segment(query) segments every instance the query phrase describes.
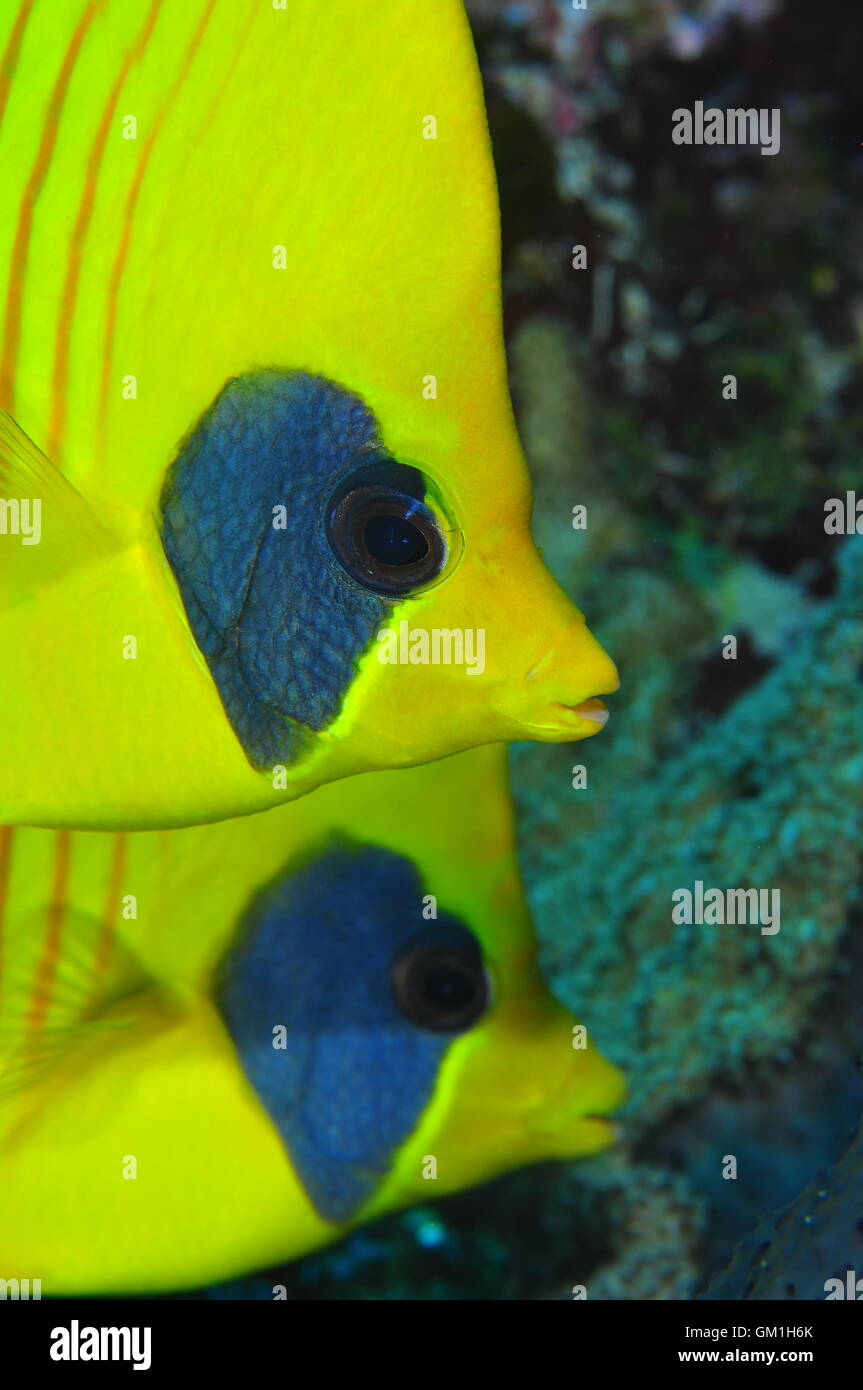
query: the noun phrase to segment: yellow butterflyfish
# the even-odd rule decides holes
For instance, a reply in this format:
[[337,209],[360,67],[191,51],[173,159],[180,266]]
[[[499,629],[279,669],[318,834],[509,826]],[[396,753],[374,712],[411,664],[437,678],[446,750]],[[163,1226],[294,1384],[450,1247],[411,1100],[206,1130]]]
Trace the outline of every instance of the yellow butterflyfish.
[[25,0],[0,14],[0,478],[0,822],[75,829],[154,829],[201,823],[264,809],[351,773],[419,764],[472,746],[515,739],[566,741],[597,733],[608,714],[596,696],[617,688],[615,667],[545,568],[529,536],[530,487],[512,415],[500,321],[498,206],[480,80],[461,1],[251,0]]
[[0,1019],[0,1277],[39,1277],[43,1294],[167,1291],[199,1286],[302,1255],[381,1214],[477,1183],[523,1163],[599,1152],[614,1139],[608,1116],[623,1097],[622,1079],[583,1028],[550,994],[537,968],[533,930],[518,878],[502,748],[482,748],[422,768],[361,776],[260,816],[171,831],[108,834],[14,828],[1,841]]

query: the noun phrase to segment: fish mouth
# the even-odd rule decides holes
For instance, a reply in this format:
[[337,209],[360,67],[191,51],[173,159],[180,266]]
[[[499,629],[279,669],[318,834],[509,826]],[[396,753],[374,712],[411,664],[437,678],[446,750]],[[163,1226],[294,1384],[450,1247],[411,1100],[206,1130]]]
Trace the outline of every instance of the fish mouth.
[[586,1152],[599,1152],[619,1144],[623,1136],[623,1126],[606,1116],[592,1114],[582,1116],[578,1125],[580,1140],[585,1146]]
[[548,1137],[553,1135],[565,1154],[573,1155],[598,1153],[619,1143],[623,1137],[623,1128],[616,1114],[626,1097],[626,1088],[619,1074],[597,1094],[591,1096],[584,1109],[572,1091],[574,1078],[568,1077],[554,1095],[551,1104],[544,1107],[542,1115],[534,1115],[534,1127]]
[[616,1145],[622,1142],[626,1136],[625,1128],[616,1114],[625,1097],[620,1095],[608,1103],[608,1108],[600,1107],[584,1113],[577,1120],[583,1131],[593,1135],[597,1143],[605,1147]]
[[622,1132],[619,1124],[605,1115],[593,1113],[587,1114],[569,1112],[551,1123],[539,1123],[534,1130],[556,1154],[563,1156],[586,1156],[606,1150],[616,1145],[622,1137]]
[[619,1143],[624,1137],[625,1133],[624,1126],[617,1120],[607,1113],[600,1112],[586,1114],[582,1117],[583,1121],[595,1126],[609,1137],[610,1142]]
[[602,729],[609,719],[609,712],[603,701],[593,697],[574,705],[569,705],[562,702],[554,701],[551,706],[557,716],[558,726],[581,738],[594,736]]

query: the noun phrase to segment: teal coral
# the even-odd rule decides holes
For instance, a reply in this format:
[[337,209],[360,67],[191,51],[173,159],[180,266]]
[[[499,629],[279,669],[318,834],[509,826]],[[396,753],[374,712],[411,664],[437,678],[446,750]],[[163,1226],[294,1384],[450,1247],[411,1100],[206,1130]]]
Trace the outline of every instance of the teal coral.
[[[855,676],[863,661],[863,539],[841,545],[839,588],[775,667],[696,738],[680,729],[677,744],[646,773],[638,754],[639,732],[650,746],[657,691],[637,692],[616,716],[617,736],[590,749],[588,790],[573,792],[560,767],[527,786],[530,751],[518,755],[516,789],[521,815],[527,884],[545,947],[544,964],[561,998],[588,1012],[597,1038],[631,1077],[633,1125],[654,1124],[662,1111],[694,1096],[716,1075],[737,1073],[751,1060],[769,1058],[798,1036],[828,977],[856,892],[863,818],[863,691]],[[700,878],[708,886],[780,888],[783,920],[778,935],[763,935],[756,926],[677,926],[671,921],[672,892]],[[666,690],[675,691],[674,664],[665,671]],[[635,774],[621,773],[621,748]],[[554,841],[546,832],[551,824],[560,830]]]

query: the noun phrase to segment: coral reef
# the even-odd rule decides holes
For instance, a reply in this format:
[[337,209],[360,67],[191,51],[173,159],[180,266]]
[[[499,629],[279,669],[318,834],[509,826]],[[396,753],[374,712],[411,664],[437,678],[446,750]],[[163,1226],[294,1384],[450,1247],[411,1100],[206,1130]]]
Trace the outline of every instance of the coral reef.
[[[836,1046],[836,1023],[817,1009],[860,969],[848,950],[849,917],[857,901],[863,804],[863,690],[857,677],[863,660],[863,540],[836,541],[840,581],[835,598],[817,600],[756,562],[716,548],[657,551],[584,454],[583,398],[571,333],[558,322],[533,319],[516,333],[511,349],[516,396],[532,403],[520,416],[528,453],[539,474],[537,533],[561,581],[589,597],[589,609],[610,649],[623,655],[624,696],[617,699],[609,737],[584,749],[522,747],[512,755],[524,869],[553,987],[588,1018],[601,1043],[628,1071],[632,1094],[625,1130],[636,1151],[657,1152],[656,1131],[717,1084],[759,1085],[760,1118],[770,1113],[776,1146],[755,1146],[743,1115],[750,1098],[676,1129],[674,1151],[661,1154],[707,1189],[711,1174],[693,1171],[705,1162],[718,1175],[724,1153],[739,1154],[743,1195],[712,1191],[715,1225],[740,1230],[764,1202],[772,1205],[810,1170],[841,1151],[863,1092],[848,1056],[860,1047],[859,1023],[846,999],[843,1017],[854,1020]],[[781,890],[784,918],[774,937],[753,926],[674,925],[671,892],[698,879],[717,886],[769,884]],[[801,1048],[824,1088],[824,1073],[843,1076],[831,1098],[838,1122],[821,1126],[826,1151],[814,1151],[782,1124],[783,1106],[775,1104],[776,1072],[799,1062]],[[735,662],[720,659],[721,638],[730,631],[749,641]],[[566,500],[587,505],[588,531],[572,533]],[[574,791],[570,773],[576,758],[588,768],[588,788]],[[799,1075],[785,1100],[784,1113],[799,1107],[806,1089]],[[715,1230],[705,1242],[707,1259],[728,1248]],[[799,1168],[778,1151],[791,1136]],[[667,1296],[658,1277],[649,1297]]]
[[[584,383],[599,422],[592,446],[631,507],[652,511],[656,524],[673,542],[693,537],[737,546],[786,574],[803,566],[807,584],[827,584],[828,548],[808,523],[829,475],[838,493],[855,485],[863,418],[859,379],[863,301],[859,260],[863,175],[859,140],[859,86],[848,46],[861,15],[842,0],[828,0],[815,26],[807,6],[794,0],[703,0],[699,3],[595,0],[582,12],[558,0],[534,5],[473,4],[502,183],[507,304],[511,320],[548,307],[568,318],[585,344]],[[673,146],[670,114],[697,100],[713,105],[780,109],[782,116],[780,154],[767,159],[751,146]],[[723,399],[722,382],[730,374],[738,379],[738,400]],[[573,271],[570,251],[584,245],[587,266]],[[536,178],[551,149],[555,178]],[[523,197],[531,158],[529,212]],[[841,52],[830,36],[846,33]],[[510,136],[519,114],[517,144]]]
[[[532,750],[519,751],[516,782],[527,885],[545,945],[545,967],[565,1001],[589,1013],[593,1029],[631,1078],[635,1123],[697,1093],[709,1075],[772,1056],[798,1034],[823,987],[855,896],[863,813],[863,692],[855,676],[863,657],[863,540],[852,539],[842,547],[842,582],[835,599],[821,604],[784,658],[712,723],[694,716],[671,737],[656,704],[669,707],[687,681],[667,652],[637,668],[636,685],[646,667],[648,689],[634,690],[617,720],[615,737],[584,752],[589,787],[573,792],[569,775],[570,751],[545,756],[544,776],[528,772]],[[775,936],[756,927],[674,925],[671,893],[696,881],[719,887],[771,885],[781,890],[783,918]],[[651,621],[657,585],[646,585],[617,616],[662,645],[665,632]],[[722,628],[716,626],[712,637],[718,651]]]

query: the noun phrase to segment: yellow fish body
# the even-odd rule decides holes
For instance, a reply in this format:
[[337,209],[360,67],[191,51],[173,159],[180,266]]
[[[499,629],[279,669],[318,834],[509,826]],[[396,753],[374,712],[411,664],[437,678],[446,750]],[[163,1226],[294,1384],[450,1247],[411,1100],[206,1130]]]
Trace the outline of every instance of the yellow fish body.
[[[171,1290],[204,1284],[304,1254],[382,1213],[475,1183],[521,1163],[598,1152],[614,1137],[606,1116],[622,1099],[622,1079],[547,990],[537,970],[534,939],[516,868],[502,749],[481,749],[424,768],[355,779],[264,816],[179,831],[108,835],[15,829],[2,842],[0,1034],[6,1068],[0,1081],[0,1276],[41,1278],[43,1294]],[[473,804],[469,820],[453,814],[467,800]]]
[[479,77],[461,0],[293,1],[282,7],[257,0],[34,0],[0,14],[0,695],[4,727],[0,779],[0,821],[69,828],[170,828],[260,810],[352,772],[417,764],[479,744],[521,738],[563,741],[596,733],[606,715],[596,695],[617,688],[615,668],[543,566],[529,536],[529,485],[510,406],[500,322],[498,209]]

